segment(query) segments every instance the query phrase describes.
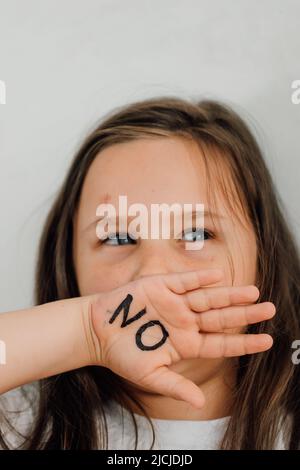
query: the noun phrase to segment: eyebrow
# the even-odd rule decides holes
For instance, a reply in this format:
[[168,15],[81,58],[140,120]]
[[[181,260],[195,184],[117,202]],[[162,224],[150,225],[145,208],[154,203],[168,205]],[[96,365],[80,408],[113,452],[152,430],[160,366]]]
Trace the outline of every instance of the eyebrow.
[[[221,219],[226,219],[227,217],[218,213],[207,210],[203,211],[198,211],[194,210],[192,211],[186,211],[185,214],[191,214],[193,218],[194,217],[201,214],[205,217],[211,218],[214,217]],[[84,233],[90,230],[97,225],[97,223],[104,219],[108,222],[112,220],[112,217],[99,217],[93,221],[86,227],[81,231]],[[133,219],[139,215],[134,215],[136,216],[127,216],[127,220],[130,222]],[[124,217],[119,217],[119,215],[116,215],[116,222],[117,222],[121,219],[125,220],[124,219]],[[170,213],[174,215],[173,211]]]

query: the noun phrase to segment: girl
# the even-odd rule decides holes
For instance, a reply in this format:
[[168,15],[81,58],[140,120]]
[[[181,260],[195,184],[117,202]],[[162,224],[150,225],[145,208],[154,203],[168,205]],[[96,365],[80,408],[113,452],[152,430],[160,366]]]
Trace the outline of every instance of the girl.
[[[300,436],[300,370],[292,360],[292,342],[300,337],[300,263],[296,245],[283,214],[283,210],[257,143],[243,120],[229,107],[213,101],[190,102],[182,99],[162,97],[132,104],[112,113],[89,135],[78,151],[47,219],[40,243],[36,273],[35,308],[0,315],[1,338],[7,347],[7,364],[1,365],[2,421],[1,448],[44,449],[129,449],[133,448],[192,449],[298,449]],[[178,239],[175,233],[165,240],[134,237],[127,226],[125,233],[98,239],[96,209],[100,203],[109,203],[117,208],[119,195],[126,195],[129,204],[142,203],[149,209],[151,204],[204,203],[204,231],[193,224]],[[185,249],[199,239],[204,243],[200,250]]]

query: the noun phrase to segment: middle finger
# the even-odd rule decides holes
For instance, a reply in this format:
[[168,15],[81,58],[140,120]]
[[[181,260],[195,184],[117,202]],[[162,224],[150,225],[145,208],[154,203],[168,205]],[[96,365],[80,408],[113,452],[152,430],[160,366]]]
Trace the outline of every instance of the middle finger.
[[257,287],[253,285],[247,286],[225,286],[197,289],[193,291],[187,292],[183,295],[185,302],[189,309],[195,312],[203,312],[207,310],[227,307],[231,305],[245,304],[255,302],[259,296],[259,291]]

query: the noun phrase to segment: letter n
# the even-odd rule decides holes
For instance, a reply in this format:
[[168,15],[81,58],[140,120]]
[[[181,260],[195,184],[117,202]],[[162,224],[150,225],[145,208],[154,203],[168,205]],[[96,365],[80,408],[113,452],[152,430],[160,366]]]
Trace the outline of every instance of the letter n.
[[146,312],[146,308],[145,308],[136,314],[136,315],[129,319],[127,319],[130,305],[131,305],[133,298],[131,294],[128,294],[127,296],[121,303],[117,308],[112,316],[109,321],[109,323],[113,323],[116,318],[123,309],[123,317],[121,326],[122,328],[128,325],[142,317]]

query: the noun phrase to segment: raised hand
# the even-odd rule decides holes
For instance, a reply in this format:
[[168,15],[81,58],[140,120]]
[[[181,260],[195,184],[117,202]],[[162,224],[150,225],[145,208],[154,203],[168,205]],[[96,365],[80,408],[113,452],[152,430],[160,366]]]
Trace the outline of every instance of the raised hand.
[[[222,270],[201,270],[188,272],[146,276],[111,291],[93,296],[91,313],[91,317],[94,333],[98,339],[101,353],[100,365],[110,368],[114,372],[136,384],[158,393],[177,399],[186,401],[196,407],[203,407],[205,400],[204,395],[196,384],[171,370],[167,367],[183,359],[192,358],[213,358],[246,355],[264,351],[271,348],[273,341],[269,334],[245,334],[240,332],[242,327],[272,318],[275,313],[275,306],[271,302],[255,303],[260,293],[255,286],[212,286],[222,279]],[[238,332],[227,332],[236,328]]]

